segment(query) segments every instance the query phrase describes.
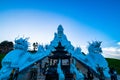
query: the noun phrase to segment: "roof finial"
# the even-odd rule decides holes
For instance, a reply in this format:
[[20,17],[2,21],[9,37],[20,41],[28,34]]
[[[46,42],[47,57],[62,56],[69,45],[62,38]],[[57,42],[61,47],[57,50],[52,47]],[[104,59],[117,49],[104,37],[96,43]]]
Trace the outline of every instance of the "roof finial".
[[64,29],[63,29],[62,25],[59,25],[57,29],[58,36],[61,37],[62,37]]

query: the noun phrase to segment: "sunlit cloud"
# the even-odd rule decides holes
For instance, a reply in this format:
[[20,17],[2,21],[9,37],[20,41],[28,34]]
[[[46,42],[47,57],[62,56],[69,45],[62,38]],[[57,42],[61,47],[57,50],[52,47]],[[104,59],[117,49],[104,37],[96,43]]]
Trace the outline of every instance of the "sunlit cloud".
[[[107,57],[112,58],[120,59],[120,46],[119,48],[120,45],[113,47],[106,47],[102,49],[103,51],[103,56]],[[119,43],[120,42],[116,43],[119,44]]]
[[116,43],[119,45],[120,45],[120,42]]
[[108,51],[115,52],[119,52],[120,50],[119,48],[115,47],[109,47],[107,48],[103,48],[104,51]]

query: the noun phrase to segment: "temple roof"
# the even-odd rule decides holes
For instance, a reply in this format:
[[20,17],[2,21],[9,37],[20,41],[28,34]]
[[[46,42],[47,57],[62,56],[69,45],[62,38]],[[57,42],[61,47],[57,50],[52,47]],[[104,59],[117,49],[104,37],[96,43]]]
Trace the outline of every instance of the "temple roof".
[[55,51],[52,51],[53,55],[50,55],[49,58],[54,59],[69,59],[70,58],[70,54],[66,51],[63,49],[65,49],[61,44],[60,42],[59,42],[57,47],[55,47]]

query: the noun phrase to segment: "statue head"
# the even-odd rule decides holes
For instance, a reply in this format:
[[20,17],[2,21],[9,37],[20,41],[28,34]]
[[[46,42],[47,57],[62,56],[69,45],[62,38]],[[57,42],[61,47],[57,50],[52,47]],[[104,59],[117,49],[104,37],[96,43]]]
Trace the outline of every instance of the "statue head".
[[15,39],[15,43],[14,48],[16,49],[27,50],[28,48],[28,43],[29,45],[28,40],[30,38],[24,38],[26,39],[22,38],[18,38],[20,39]]
[[102,53],[102,51],[101,47],[100,47],[102,42],[100,41],[94,41],[90,43],[89,41],[89,43],[88,50],[90,54],[91,52],[94,53]]
[[57,29],[58,37],[62,37],[64,29],[63,29],[62,25],[59,25]]

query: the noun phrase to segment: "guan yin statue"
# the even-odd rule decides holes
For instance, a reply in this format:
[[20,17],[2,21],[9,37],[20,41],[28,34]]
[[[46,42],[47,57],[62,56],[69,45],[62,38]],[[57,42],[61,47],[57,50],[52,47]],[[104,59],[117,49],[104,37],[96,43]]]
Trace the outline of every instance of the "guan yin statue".
[[[83,80],[87,74],[88,70],[89,71],[93,74],[94,78],[98,79],[102,79],[103,77],[103,80],[110,79],[109,69],[108,64],[104,57],[100,54],[102,53],[101,42],[99,41],[94,41],[89,43],[88,50],[88,54],[85,54],[82,52],[80,47],[75,48],[67,38],[65,34],[64,35],[64,30],[62,26],[63,25],[59,25],[57,31],[58,32],[54,34],[54,38],[50,43],[49,45],[45,45],[45,48],[43,45],[39,45],[38,48],[38,50],[34,53],[29,52],[28,49],[29,45],[28,38],[21,38],[15,39],[15,41],[14,50],[10,51],[2,60],[1,65],[2,63],[2,67],[0,71],[0,80],[8,80],[13,69],[19,68],[19,73],[18,80],[31,80],[34,77],[34,78],[37,77],[33,80],[37,80],[40,77],[42,77],[38,74],[44,74],[44,80]],[[32,78],[30,79],[28,78],[31,76],[26,76],[26,75],[30,75],[30,70],[35,66],[33,65],[37,64],[36,68],[37,70],[36,76],[35,75],[30,77]],[[42,67],[45,65],[44,70]]]

